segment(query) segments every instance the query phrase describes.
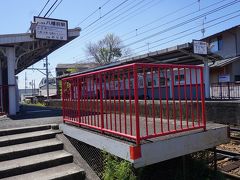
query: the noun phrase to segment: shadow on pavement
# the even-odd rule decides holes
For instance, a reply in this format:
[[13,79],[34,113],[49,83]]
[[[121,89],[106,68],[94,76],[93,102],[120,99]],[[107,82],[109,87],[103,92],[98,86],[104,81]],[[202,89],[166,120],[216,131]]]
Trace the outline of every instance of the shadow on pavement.
[[20,107],[20,111],[17,115],[13,116],[9,116],[10,119],[15,120],[32,119],[40,118],[53,117],[62,116],[62,110],[58,109],[53,109],[53,108],[37,106],[29,105],[21,105]]

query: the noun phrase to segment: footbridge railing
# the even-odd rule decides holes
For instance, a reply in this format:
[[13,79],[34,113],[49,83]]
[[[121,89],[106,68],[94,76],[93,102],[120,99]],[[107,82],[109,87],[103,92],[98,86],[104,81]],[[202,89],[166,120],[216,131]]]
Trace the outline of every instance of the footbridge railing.
[[107,134],[129,139],[135,141],[137,145],[143,140],[171,134],[183,132],[198,129],[206,129],[204,93],[203,68],[198,66],[184,65],[154,64],[139,64],[137,63],[110,68],[69,77],[62,80],[62,91],[63,119],[65,123],[70,123],[77,126],[92,129]]

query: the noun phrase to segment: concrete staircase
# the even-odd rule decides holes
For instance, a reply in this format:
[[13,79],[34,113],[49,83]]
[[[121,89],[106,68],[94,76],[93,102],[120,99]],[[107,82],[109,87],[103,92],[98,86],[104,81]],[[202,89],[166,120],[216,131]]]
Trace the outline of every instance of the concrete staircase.
[[72,180],[79,179],[77,180],[85,179],[85,172],[80,167],[73,163],[73,155],[67,152],[63,148],[63,143],[55,138],[56,134],[61,133],[61,132],[56,125],[43,125],[41,126],[36,126],[12,129],[6,129],[0,131],[0,178],[12,180],[43,180],[47,179],[62,180]]

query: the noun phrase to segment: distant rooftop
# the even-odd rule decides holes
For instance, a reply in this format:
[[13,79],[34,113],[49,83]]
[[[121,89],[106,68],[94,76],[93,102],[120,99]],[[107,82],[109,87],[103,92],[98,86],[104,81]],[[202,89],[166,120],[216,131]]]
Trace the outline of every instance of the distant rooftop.
[[232,27],[219,32],[211,35],[200,40],[204,40],[203,41],[212,37],[217,36],[223,33],[228,31],[232,31],[237,29],[240,28],[240,25],[236,25],[238,26],[234,26]]
[[87,68],[93,68],[99,66],[99,64],[94,62],[89,62],[91,63],[78,63],[64,64],[57,64],[56,69],[61,69],[76,68],[80,69],[82,68],[86,69]]
[[240,56],[235,56],[237,57],[233,57],[229,58],[214,62],[214,63],[209,64],[210,68],[218,68],[223,67],[236,61],[239,61],[240,60]]

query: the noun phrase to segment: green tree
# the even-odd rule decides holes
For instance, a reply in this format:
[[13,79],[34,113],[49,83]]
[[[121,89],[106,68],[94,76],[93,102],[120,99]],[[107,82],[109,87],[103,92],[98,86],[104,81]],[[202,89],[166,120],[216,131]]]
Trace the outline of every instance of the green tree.
[[124,47],[122,42],[120,38],[117,36],[113,34],[108,34],[102,39],[95,43],[88,43],[86,47],[86,51],[88,55],[93,56],[96,62],[102,64],[100,65],[107,64],[108,64],[117,60],[117,58],[130,54],[130,49]]

